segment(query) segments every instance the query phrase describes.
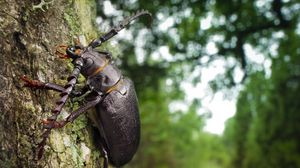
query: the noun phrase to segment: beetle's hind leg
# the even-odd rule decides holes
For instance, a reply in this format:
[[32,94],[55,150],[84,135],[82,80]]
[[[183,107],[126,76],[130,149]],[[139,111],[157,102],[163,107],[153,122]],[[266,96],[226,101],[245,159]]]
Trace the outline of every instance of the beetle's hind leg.
[[32,80],[28,78],[26,77],[28,76],[23,75],[21,78],[22,81],[25,82],[24,87],[30,87],[28,88],[38,89],[53,90],[58,92],[62,92],[65,88],[63,86],[56,84],[52,83],[48,83],[47,81],[47,83],[37,80]]
[[71,113],[65,120],[61,121],[56,121],[52,119],[54,117],[52,116],[47,119],[42,121],[44,125],[45,128],[48,129],[56,128],[60,128],[64,127],[67,123],[72,122],[82,114],[86,112],[87,112],[87,110],[97,105],[103,98],[103,96],[98,95],[94,97],[93,97],[82,106],[80,107],[76,110],[72,112]]

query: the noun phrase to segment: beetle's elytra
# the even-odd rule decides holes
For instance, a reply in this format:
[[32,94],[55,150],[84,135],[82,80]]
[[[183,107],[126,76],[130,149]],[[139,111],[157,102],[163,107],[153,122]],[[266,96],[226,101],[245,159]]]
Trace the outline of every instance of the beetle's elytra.
[[[133,20],[141,16],[146,15],[151,18],[151,14],[147,11],[143,10],[125,19],[117,26],[116,26],[99,38],[93,41],[87,46],[83,46],[79,43],[69,46],[65,45],[61,45],[56,53],[62,58],[71,58],[74,66],[72,74],[67,78],[68,82],[65,86],[58,85],[53,83],[46,83],[36,80],[31,80],[24,76],[20,78],[25,82],[24,86],[36,89],[42,89],[53,90],[59,92],[61,97],[56,103],[56,107],[52,110],[53,115],[43,121],[45,131],[43,135],[43,139],[38,147],[38,159],[42,157],[47,138],[53,128],[60,128],[73,121],[80,115],[84,113],[89,109],[93,107],[96,109],[91,119],[97,127],[100,134],[99,142],[101,143],[101,150],[105,159],[103,167],[107,167],[109,162],[115,166],[121,166],[129,162],[136,152],[139,144],[140,136],[140,123],[137,96],[132,81],[122,75],[120,70],[113,64],[109,53],[94,49],[114,36]],[[65,120],[57,121],[57,118],[70,95],[75,96],[84,96],[86,103],[71,113]],[[86,78],[86,85],[79,91],[73,91],[80,73]]]

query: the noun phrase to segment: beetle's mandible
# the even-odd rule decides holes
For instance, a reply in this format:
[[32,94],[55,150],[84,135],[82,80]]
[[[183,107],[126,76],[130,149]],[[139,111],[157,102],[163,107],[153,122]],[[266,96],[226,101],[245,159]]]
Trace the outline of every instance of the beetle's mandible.
[[[71,58],[74,66],[73,72],[67,79],[68,83],[64,86],[52,83],[46,83],[36,80],[31,80],[24,76],[20,78],[25,82],[24,86],[36,89],[45,89],[60,92],[60,100],[57,101],[55,107],[52,111],[53,115],[43,121],[45,131],[43,135],[43,139],[38,146],[38,160],[42,157],[46,141],[53,128],[60,128],[73,121],[79,116],[84,113],[90,108],[95,107],[97,111],[92,119],[99,130],[100,135],[99,140],[101,144],[101,148],[104,158],[104,167],[107,167],[109,162],[113,165],[119,167],[129,162],[136,152],[139,144],[140,136],[140,125],[138,103],[134,87],[131,80],[123,76],[118,68],[112,63],[110,54],[105,52],[94,49],[114,36],[127,25],[132,21],[137,18],[144,15],[148,16],[152,19],[151,15],[148,11],[142,10],[124,20],[99,38],[92,41],[88,46],[84,46],[79,43],[72,45],[61,45],[56,52],[61,58]],[[70,95],[76,96],[80,96],[84,95],[85,103],[76,110],[72,112],[65,120],[57,121],[57,118]],[[86,78],[86,85],[79,91],[73,91],[80,73]]]

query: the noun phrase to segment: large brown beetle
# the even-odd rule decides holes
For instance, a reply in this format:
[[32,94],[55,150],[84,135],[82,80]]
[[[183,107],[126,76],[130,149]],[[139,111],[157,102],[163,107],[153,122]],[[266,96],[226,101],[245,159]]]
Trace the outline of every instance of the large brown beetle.
[[[36,89],[44,89],[58,91],[61,97],[53,110],[53,115],[43,121],[45,131],[43,135],[43,139],[38,147],[38,160],[42,157],[47,138],[53,128],[60,128],[73,121],[80,115],[84,113],[90,108],[95,107],[96,111],[95,115],[92,119],[100,132],[99,140],[101,144],[101,149],[104,156],[104,167],[108,167],[108,160],[115,166],[119,167],[129,162],[136,152],[139,144],[140,136],[140,125],[138,103],[134,87],[131,80],[123,76],[118,68],[112,63],[110,54],[106,52],[98,51],[94,49],[114,36],[133,20],[143,15],[148,15],[151,19],[151,14],[147,11],[143,10],[123,20],[119,25],[114,27],[98,39],[92,41],[89,45],[85,47],[78,43],[72,46],[60,46],[60,50],[57,50],[57,54],[61,57],[67,58],[71,58],[74,66],[72,74],[67,78],[68,82],[65,86],[52,83],[46,83],[36,80],[31,80],[24,76],[21,79],[25,82],[24,86]],[[84,97],[86,103],[71,113],[65,120],[57,121],[57,118],[70,95],[77,96],[86,95]],[[77,79],[80,73],[86,78],[86,84],[81,91],[75,91],[73,90],[77,82]]]

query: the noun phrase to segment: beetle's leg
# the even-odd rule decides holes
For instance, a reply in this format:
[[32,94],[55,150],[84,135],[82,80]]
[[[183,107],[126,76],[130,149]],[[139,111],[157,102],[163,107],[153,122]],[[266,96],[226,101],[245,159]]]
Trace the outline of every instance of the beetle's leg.
[[54,117],[52,116],[47,119],[42,121],[46,129],[58,128],[62,128],[63,127],[68,123],[73,121],[77,118],[82,114],[86,112],[87,112],[87,110],[93,107],[100,102],[103,98],[103,97],[99,95],[95,97],[94,96],[92,100],[90,100],[82,106],[80,107],[76,110],[71,113],[65,120],[61,121],[56,121],[52,119]]
[[101,144],[101,148],[104,159],[103,166],[104,168],[108,168],[108,157],[107,152],[103,146]]
[[[28,88],[38,89],[53,90],[59,92],[63,92],[65,88],[61,85],[60,85],[53,83],[48,82],[44,82],[37,80],[32,80],[28,78],[26,78],[28,77],[24,75],[21,77],[21,81],[22,80],[25,82],[24,87],[30,87]],[[89,91],[89,87],[88,86],[84,86],[81,90],[77,91],[73,90],[72,91],[70,95],[70,97],[79,97],[83,95],[88,91]]]
[[83,95],[90,90],[89,86],[85,85],[84,87],[79,90],[72,90],[71,94],[70,95],[71,98],[78,97],[82,96]]
[[[67,78],[68,83],[64,86],[64,90],[61,92],[60,96],[61,96],[60,100],[56,102],[56,106],[53,110],[53,115],[47,120],[51,122],[49,123],[54,123],[56,120],[62,109],[65,104],[68,97],[75,86],[77,82],[77,79],[80,73],[81,68],[83,65],[83,59],[79,58],[77,58],[73,64],[75,65],[71,75]],[[43,140],[39,143],[38,148],[38,161],[42,157],[47,138],[48,138],[51,132],[52,128],[47,128],[43,135]]]
[[28,78],[26,78],[28,77],[24,75],[21,77],[21,81],[22,80],[25,82],[24,87],[27,87],[35,89],[40,89],[53,90],[58,92],[62,92],[64,89],[64,87],[60,85],[52,83],[48,83],[42,82],[38,80],[32,80]]

